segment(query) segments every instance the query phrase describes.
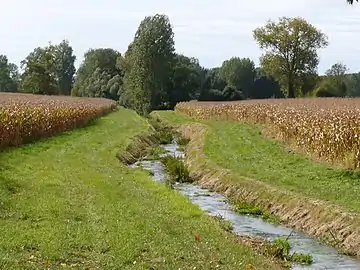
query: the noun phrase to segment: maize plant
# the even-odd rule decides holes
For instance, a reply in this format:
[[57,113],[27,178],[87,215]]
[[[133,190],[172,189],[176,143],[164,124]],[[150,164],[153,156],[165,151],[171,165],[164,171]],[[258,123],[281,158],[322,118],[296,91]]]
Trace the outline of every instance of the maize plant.
[[302,99],[283,99],[253,100],[233,102],[184,102],[177,104],[175,109],[178,111],[199,119],[209,119],[234,120],[262,124],[274,135],[279,138],[288,142],[293,143],[307,152],[314,154],[321,158],[325,159],[332,163],[337,162],[341,162],[351,168],[360,168],[360,99],[352,98],[304,98]]
[[44,96],[28,94],[0,93],[0,149],[19,145],[54,135],[77,127],[84,126],[92,120],[102,116],[116,108],[117,104],[115,101],[98,98],[78,98],[62,96]]

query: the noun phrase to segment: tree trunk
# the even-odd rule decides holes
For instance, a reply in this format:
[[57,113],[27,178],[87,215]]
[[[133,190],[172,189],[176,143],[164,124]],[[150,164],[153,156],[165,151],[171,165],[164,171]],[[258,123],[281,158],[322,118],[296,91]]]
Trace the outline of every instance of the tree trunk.
[[295,98],[295,90],[292,77],[290,74],[288,82],[288,98]]

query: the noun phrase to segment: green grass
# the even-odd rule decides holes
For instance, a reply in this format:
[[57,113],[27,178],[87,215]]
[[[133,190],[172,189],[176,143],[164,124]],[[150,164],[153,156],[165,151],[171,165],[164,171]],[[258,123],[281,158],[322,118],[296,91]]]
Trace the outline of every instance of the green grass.
[[[76,269],[163,269],[213,269],[217,265],[222,269],[244,269],[247,263],[251,263],[258,269],[279,269],[270,264],[265,258],[254,254],[251,250],[239,244],[235,238],[222,230],[216,222],[178,193],[152,181],[146,171],[130,169],[121,164],[115,156],[118,151],[125,148],[134,136],[147,130],[147,123],[133,112],[123,109],[98,120],[95,124],[85,128],[75,130],[50,139],[10,150],[0,154],[0,269],[69,269],[71,264]],[[195,240],[196,235],[200,236],[200,241]]]
[[257,206],[253,204],[249,204],[244,202],[236,204],[236,212],[242,215],[247,215],[256,216],[261,218],[264,220],[274,224],[280,224],[281,222],[281,220],[275,216]]
[[[199,121],[208,125],[209,131],[205,141],[205,155],[220,166],[240,175],[260,180],[285,189],[304,195],[339,205],[350,211],[360,212],[360,202],[359,198],[360,190],[360,173],[357,171],[352,172],[338,169],[314,161],[304,155],[293,152],[289,152],[285,144],[279,141],[267,138],[261,134],[261,126],[230,121]],[[171,123],[179,124],[194,121],[188,117],[174,112],[155,112],[159,115]]]

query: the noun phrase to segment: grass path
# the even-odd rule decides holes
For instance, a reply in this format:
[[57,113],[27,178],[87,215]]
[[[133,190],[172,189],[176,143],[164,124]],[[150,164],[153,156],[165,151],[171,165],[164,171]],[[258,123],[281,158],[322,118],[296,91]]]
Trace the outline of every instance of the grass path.
[[[80,129],[37,143],[10,150],[0,155],[0,269],[63,269],[72,266],[76,269],[156,269],[199,269],[244,269],[249,262],[257,269],[279,269],[262,257],[256,255],[250,250],[237,242],[235,238],[221,230],[218,224],[192,204],[184,197],[162,185],[153,183],[146,172],[127,168],[118,162],[115,155],[118,150],[124,149],[134,136],[147,130],[147,123],[130,110],[122,109],[99,120],[93,125]],[[195,241],[195,235],[200,235],[201,241]]]
[[[284,143],[264,137],[261,133],[261,126],[230,121],[199,121],[208,125],[209,130],[205,143],[205,155],[210,159],[222,167],[231,170],[239,175],[261,180],[276,186],[316,199],[325,201],[339,205],[352,212],[360,213],[360,202],[359,198],[360,190],[360,173],[340,170],[323,164],[318,163],[301,154],[290,152]],[[184,115],[171,111],[164,112],[155,112],[161,117],[172,123],[179,124],[195,121]]]

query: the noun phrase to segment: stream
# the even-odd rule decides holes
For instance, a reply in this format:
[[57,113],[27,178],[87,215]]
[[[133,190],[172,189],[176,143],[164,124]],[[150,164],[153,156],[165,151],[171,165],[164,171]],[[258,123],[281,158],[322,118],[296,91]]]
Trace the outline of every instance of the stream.
[[[260,218],[236,213],[233,207],[223,195],[205,189],[195,184],[183,183],[176,183],[173,188],[189,198],[193,203],[198,205],[202,210],[213,216],[220,215],[226,220],[230,221],[233,226],[233,231],[237,234],[256,236],[264,238],[271,241],[279,237],[286,237],[291,234],[289,239],[292,252],[311,254],[314,262],[310,265],[303,265],[293,264],[292,269],[296,270],[301,269],[312,269],[316,270],[325,269],[345,269],[347,270],[360,269],[360,261],[348,256],[340,254],[335,248],[325,245],[315,238],[300,231],[294,230],[283,225],[277,225],[269,223]],[[151,171],[153,175],[153,180],[162,183],[164,182],[167,175],[165,167],[160,160],[146,160],[146,158],[131,165],[131,167],[141,167],[146,170]],[[168,155],[184,158],[184,153],[178,150],[178,145],[175,140],[172,144],[162,145]]]

